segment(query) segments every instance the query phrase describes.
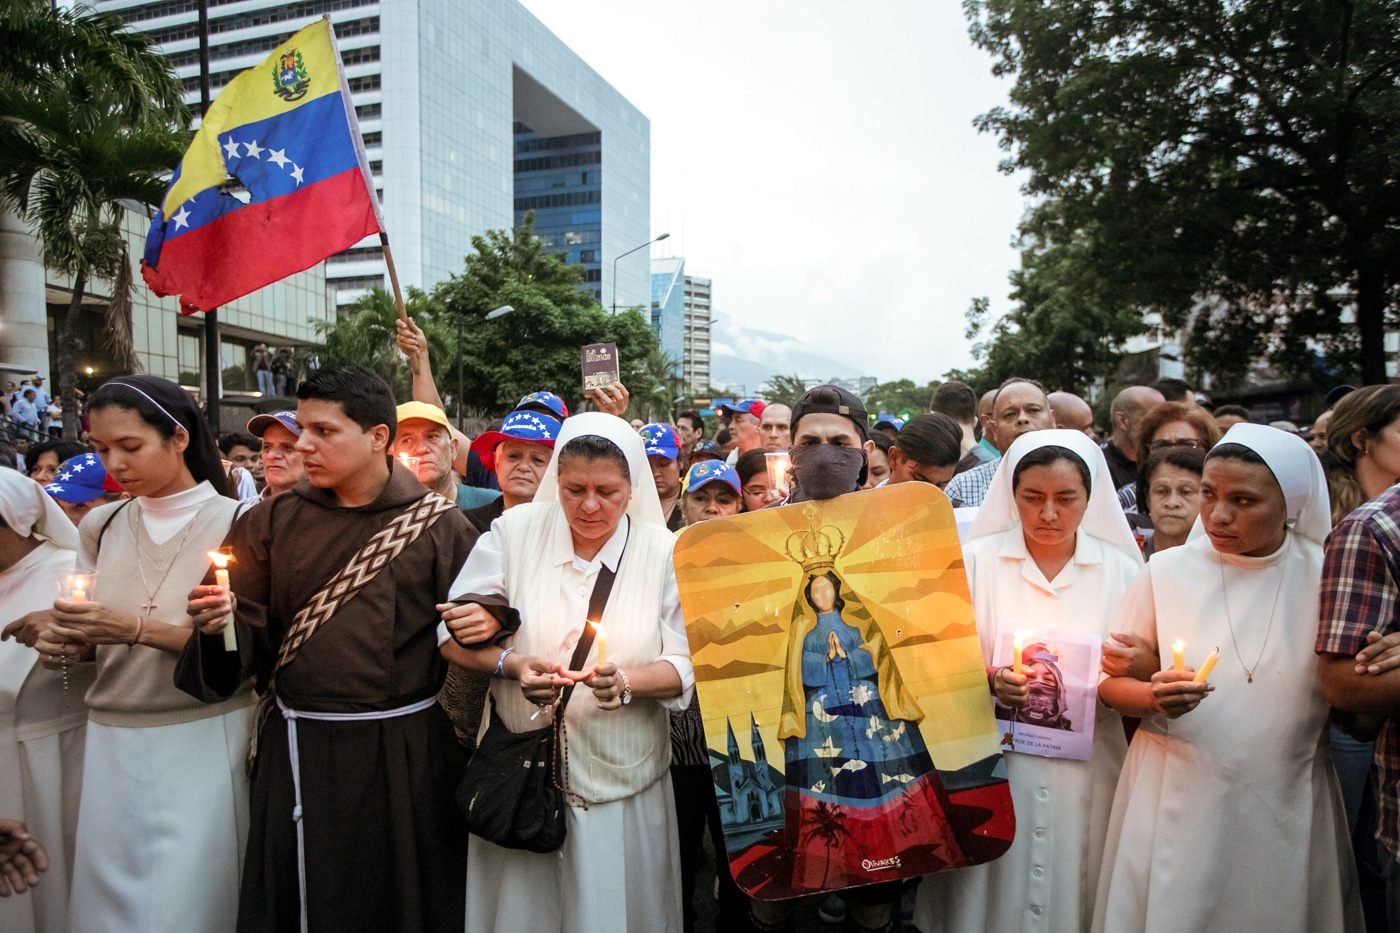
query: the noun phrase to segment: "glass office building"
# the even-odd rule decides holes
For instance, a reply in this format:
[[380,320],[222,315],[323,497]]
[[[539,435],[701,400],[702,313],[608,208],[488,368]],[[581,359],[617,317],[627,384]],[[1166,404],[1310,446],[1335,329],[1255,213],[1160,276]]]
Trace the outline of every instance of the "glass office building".
[[684,259],[680,257],[668,257],[653,260],[651,264],[651,289],[650,318],[652,326],[657,332],[661,350],[675,362],[679,374],[683,368],[684,328],[685,324],[684,276]]
[[[613,258],[649,240],[650,121],[515,0],[307,0],[209,0],[211,88],[214,95],[242,70],[255,66],[286,37],[324,14],[334,23],[368,158],[384,207],[390,242],[401,283],[428,288],[461,269],[473,234],[511,227],[534,204],[538,231],[551,246],[586,266],[587,288],[609,305],[616,285],[618,307],[647,306],[650,292],[644,253],[621,260],[616,284],[611,280]],[[187,101],[197,110],[199,102],[197,0],[98,0],[97,7],[152,35],[184,81]],[[325,279],[343,305],[369,287],[386,283],[384,258],[376,237],[328,260]]]

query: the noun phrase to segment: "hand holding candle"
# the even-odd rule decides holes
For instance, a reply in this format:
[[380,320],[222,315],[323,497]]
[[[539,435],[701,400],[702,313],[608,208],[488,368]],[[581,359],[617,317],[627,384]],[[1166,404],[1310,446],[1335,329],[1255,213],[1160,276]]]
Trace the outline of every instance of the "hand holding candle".
[[1214,649],[1207,657],[1193,678],[1193,683],[1206,683],[1209,675],[1218,661],[1219,658],[1218,649]]
[[1184,671],[1184,643],[1180,638],[1173,641],[1173,669],[1177,671]]
[[[222,589],[226,595],[232,598],[227,565],[233,558],[227,547],[208,552],[209,557],[215,566],[216,585]],[[223,632],[225,651],[238,651],[236,632],[233,616],[231,612],[226,618],[227,624]]]

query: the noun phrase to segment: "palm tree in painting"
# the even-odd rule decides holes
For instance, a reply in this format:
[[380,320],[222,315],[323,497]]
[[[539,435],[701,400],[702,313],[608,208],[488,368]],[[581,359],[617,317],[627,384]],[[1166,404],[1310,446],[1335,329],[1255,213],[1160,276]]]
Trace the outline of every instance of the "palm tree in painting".
[[845,815],[836,807],[825,801],[818,801],[804,830],[805,835],[809,838],[815,837],[824,842],[826,853],[826,863],[820,887],[826,887],[831,864],[830,855],[832,849],[844,837],[849,838],[850,834],[844,825]]

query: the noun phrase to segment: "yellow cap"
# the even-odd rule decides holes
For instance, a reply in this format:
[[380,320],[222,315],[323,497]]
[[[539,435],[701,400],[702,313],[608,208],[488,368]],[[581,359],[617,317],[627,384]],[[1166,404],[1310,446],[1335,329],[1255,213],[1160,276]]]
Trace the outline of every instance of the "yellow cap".
[[420,419],[432,422],[450,430],[451,426],[443,410],[434,405],[417,401],[411,401],[398,406],[396,410],[397,422],[401,424],[407,420]]

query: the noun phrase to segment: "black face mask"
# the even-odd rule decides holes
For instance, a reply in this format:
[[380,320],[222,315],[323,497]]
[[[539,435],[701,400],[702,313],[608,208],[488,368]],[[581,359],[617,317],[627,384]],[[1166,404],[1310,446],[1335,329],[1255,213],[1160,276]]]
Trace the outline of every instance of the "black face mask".
[[865,480],[867,471],[867,458],[864,448],[819,444],[797,446],[790,449],[794,479],[797,487],[792,497],[793,502],[830,499],[860,489]]

